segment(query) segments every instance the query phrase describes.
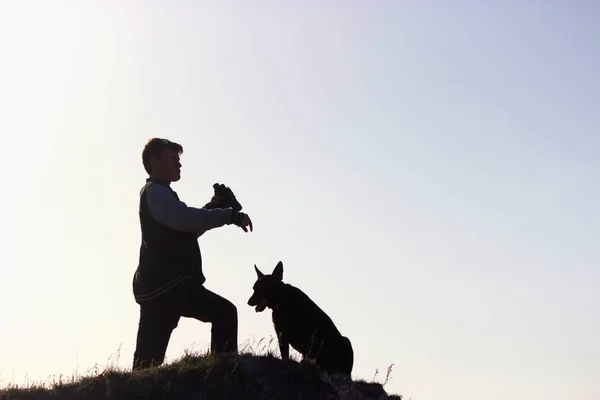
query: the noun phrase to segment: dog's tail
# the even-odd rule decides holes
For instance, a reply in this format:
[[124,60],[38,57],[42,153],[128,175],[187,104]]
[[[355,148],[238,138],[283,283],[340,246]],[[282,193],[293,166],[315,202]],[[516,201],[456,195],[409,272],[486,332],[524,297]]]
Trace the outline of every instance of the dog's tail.
[[350,375],[352,371],[354,362],[354,354],[352,345],[350,340],[346,336],[342,336],[339,341],[340,351],[339,353],[341,357],[339,361],[341,366],[343,370],[346,374]]

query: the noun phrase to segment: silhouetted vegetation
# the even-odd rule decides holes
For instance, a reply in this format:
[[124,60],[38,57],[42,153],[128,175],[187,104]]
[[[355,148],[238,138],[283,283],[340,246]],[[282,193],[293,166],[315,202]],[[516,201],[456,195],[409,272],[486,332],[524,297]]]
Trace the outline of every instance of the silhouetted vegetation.
[[[367,382],[363,380],[351,381],[339,381],[322,373],[314,363],[295,359],[281,360],[270,350],[265,351],[273,341],[266,343],[261,339],[255,348],[246,348],[237,355],[213,356],[209,354],[187,352],[176,361],[142,371],[136,371],[110,366],[100,372],[96,366],[87,377],[61,377],[45,383],[31,384],[26,387],[11,385],[0,391],[0,400],[59,399],[85,398],[90,399],[224,399],[334,399],[357,398],[380,398],[385,395],[383,388],[391,377],[391,365],[388,370],[384,383]],[[400,395],[389,395],[390,399],[402,399]]]

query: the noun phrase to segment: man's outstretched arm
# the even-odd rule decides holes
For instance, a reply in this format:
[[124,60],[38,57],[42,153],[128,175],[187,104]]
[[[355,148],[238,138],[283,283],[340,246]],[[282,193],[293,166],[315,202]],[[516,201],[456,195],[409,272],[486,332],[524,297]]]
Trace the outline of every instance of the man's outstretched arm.
[[172,228],[180,231],[193,232],[199,236],[206,231],[215,228],[220,227],[226,224],[231,224],[234,210],[230,209],[210,209],[190,207],[173,196],[169,189],[159,184],[152,184],[146,190],[146,198],[150,212],[155,220]]

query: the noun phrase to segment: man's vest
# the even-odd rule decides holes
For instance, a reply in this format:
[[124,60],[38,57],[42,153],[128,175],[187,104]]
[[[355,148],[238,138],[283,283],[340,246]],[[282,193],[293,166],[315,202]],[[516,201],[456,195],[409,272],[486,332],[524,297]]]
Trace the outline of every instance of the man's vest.
[[[206,280],[202,272],[202,260],[197,235],[192,232],[185,232],[176,230],[158,222],[151,215],[146,198],[146,191],[150,185],[165,184],[149,178],[140,193],[139,214],[142,235],[138,266],[133,278],[133,290],[136,303],[154,299],[171,289],[184,280],[190,278],[199,279],[201,284]],[[165,185],[171,192],[175,198],[179,200],[178,196],[169,186]]]

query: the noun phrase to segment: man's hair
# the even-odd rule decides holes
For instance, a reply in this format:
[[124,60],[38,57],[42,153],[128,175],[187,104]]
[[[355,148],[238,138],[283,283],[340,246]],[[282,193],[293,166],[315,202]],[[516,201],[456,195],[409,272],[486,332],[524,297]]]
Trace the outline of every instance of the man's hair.
[[180,155],[183,153],[183,147],[179,144],[171,141],[167,139],[159,138],[151,138],[146,144],[142,152],[142,159],[143,165],[147,173],[150,174],[150,159],[159,159],[165,149],[171,149],[175,151]]

